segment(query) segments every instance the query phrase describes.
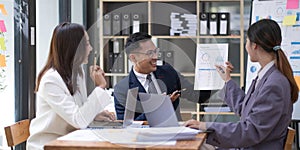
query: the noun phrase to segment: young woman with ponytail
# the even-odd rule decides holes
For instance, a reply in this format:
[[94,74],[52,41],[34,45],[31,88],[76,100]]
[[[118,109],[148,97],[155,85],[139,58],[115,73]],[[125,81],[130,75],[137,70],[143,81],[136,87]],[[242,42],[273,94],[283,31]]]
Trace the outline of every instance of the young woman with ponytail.
[[299,89],[295,81],[291,67],[281,47],[282,38],[280,26],[274,21],[269,19],[263,19],[251,25],[247,32],[247,36],[246,49],[252,62],[258,62],[261,67],[256,78],[254,79],[246,95],[232,79],[231,81],[230,73],[233,69],[233,65],[228,61],[225,66],[216,65],[219,74],[225,82],[223,99],[231,108],[236,114],[240,116],[240,120],[236,123],[201,122],[193,120],[189,120],[185,125],[190,127],[209,131],[207,138],[207,143],[222,148],[235,148],[256,150],[259,149],[283,149],[287,133],[287,128],[291,120],[293,108],[293,103],[297,102]]

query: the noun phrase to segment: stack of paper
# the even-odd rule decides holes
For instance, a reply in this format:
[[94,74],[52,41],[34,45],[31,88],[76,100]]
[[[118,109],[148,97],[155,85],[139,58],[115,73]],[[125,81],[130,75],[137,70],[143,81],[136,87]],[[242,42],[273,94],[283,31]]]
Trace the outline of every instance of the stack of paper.
[[172,12],[170,16],[171,21],[171,25],[170,34],[172,36],[176,35],[181,36],[196,36],[197,28],[197,15],[193,14],[185,14]]
[[165,128],[148,128],[144,129],[137,134],[137,141],[141,142],[158,141],[164,141],[181,140],[194,139],[195,137],[199,132],[199,130],[192,129],[187,127],[167,127]]

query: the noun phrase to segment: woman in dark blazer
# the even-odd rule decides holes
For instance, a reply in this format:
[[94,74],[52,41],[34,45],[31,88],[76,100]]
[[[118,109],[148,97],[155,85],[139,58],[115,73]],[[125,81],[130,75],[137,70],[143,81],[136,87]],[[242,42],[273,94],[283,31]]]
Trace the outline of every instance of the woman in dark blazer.
[[226,83],[224,89],[225,94],[222,96],[227,104],[231,107],[234,112],[240,116],[240,121],[233,123],[201,122],[193,120],[189,120],[185,125],[192,128],[196,128],[209,131],[207,139],[207,143],[221,148],[235,148],[259,150],[262,149],[269,149],[278,150],[283,149],[287,133],[287,128],[290,122],[293,109],[293,103],[297,102],[299,89],[294,79],[292,70],[287,58],[281,48],[282,37],[280,28],[276,22],[268,19],[263,19],[251,25],[247,33],[246,49],[252,62],[257,62],[260,64],[261,68],[256,79],[252,83],[246,95],[232,79],[231,81],[230,72],[232,71],[233,67],[231,63],[227,62],[226,67],[222,66],[216,66],[219,74]]

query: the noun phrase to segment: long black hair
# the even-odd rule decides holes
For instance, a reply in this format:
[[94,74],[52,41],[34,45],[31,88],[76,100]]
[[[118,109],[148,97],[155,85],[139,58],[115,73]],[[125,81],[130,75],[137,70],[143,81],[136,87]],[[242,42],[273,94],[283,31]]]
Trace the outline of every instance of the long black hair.
[[270,53],[274,53],[276,56],[276,60],[275,64],[278,69],[286,76],[290,84],[291,88],[291,99],[293,103],[297,101],[298,97],[299,88],[294,78],[292,69],[286,56],[280,46],[281,46],[282,39],[281,30],[278,24],[274,20],[268,19],[263,19],[256,22],[250,26],[247,32],[248,39],[252,42],[255,43],[260,46],[266,51]]

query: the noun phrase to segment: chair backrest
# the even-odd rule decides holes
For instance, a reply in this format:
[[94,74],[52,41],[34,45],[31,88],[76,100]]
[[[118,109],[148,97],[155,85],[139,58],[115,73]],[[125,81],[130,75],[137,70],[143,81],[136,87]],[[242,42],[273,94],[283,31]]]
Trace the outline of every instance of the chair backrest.
[[30,120],[28,119],[24,119],[26,120],[22,120],[10,126],[5,127],[5,132],[8,146],[12,147],[21,143],[27,140],[30,134],[29,135],[29,130]]
[[284,150],[292,150],[292,145],[294,140],[295,134],[296,131],[293,129],[289,127],[288,128],[288,133],[286,139]]

